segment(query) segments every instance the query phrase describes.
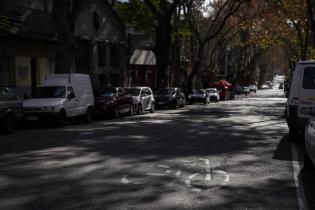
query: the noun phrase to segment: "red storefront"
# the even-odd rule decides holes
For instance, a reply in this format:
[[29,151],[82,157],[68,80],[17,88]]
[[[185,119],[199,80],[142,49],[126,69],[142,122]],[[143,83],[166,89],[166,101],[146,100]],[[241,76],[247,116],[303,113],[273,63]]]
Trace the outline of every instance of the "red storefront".
[[217,88],[219,90],[220,94],[220,100],[227,100],[231,99],[230,93],[230,89],[232,86],[230,83],[225,80],[221,80],[217,82],[215,82],[212,86],[213,88]]
[[147,86],[153,88],[151,89],[155,89],[156,85],[157,72],[155,55],[152,51],[148,50],[144,50],[136,49],[132,56],[130,60],[130,66],[131,80],[130,85],[133,86]]

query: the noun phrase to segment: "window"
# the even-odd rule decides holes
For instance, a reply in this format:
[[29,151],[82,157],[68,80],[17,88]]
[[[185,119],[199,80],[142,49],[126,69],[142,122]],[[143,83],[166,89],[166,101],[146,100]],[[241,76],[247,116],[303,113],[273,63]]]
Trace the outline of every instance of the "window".
[[304,89],[315,89],[315,67],[308,67],[304,69],[303,86]]
[[145,92],[149,97],[151,95],[151,91],[148,89],[147,88]]
[[174,95],[175,93],[175,89],[171,89],[163,88],[161,89],[159,89],[157,93],[157,94],[162,95]]
[[140,92],[140,89],[138,88],[127,88],[126,90],[129,95],[134,96],[138,96]]
[[147,90],[146,89],[142,89],[141,94],[142,96],[147,95]]
[[110,66],[116,67],[119,66],[121,54],[120,56],[120,50],[119,45],[115,44],[111,44],[110,49]]
[[106,53],[107,48],[105,44],[101,43],[99,43],[98,46],[98,58],[99,66],[103,66],[102,67],[106,66],[107,51]]
[[105,87],[107,88],[100,89],[95,91],[95,96],[98,97],[104,97],[108,96],[113,97],[116,93],[117,92],[116,88],[110,87]]
[[0,57],[0,85],[10,87],[10,86],[14,86],[15,78],[13,67],[13,58],[7,57]]
[[9,89],[5,88],[0,88],[0,100],[3,100],[8,101],[17,100],[17,98]]
[[69,98],[70,95],[70,98],[75,98],[75,94],[74,91],[72,87],[67,87],[67,93]]
[[61,86],[51,86],[49,87],[38,87],[35,92],[36,93],[31,96],[34,98],[65,98],[65,87]]

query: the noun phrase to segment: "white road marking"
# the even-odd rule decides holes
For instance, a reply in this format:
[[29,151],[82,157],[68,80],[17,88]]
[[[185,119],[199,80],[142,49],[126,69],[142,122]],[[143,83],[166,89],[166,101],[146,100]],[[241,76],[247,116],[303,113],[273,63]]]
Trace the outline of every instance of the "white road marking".
[[159,165],[156,167],[162,168],[169,169],[170,167],[166,165]]
[[124,175],[122,179],[121,178],[121,182],[124,184],[128,184],[131,183],[137,185],[145,184],[148,182],[134,182],[130,181],[127,179],[128,175]]
[[179,162],[186,163],[191,163],[191,161],[186,160],[182,160]]
[[227,184],[230,180],[229,175],[225,175],[225,179],[223,183],[223,185],[227,185]]
[[130,182],[127,178],[127,175],[124,175],[122,179],[121,178],[121,182],[124,184],[127,184],[131,182],[131,180]]
[[206,166],[210,166],[210,160],[208,159],[201,158],[198,160],[203,161],[204,161]]
[[211,181],[211,175],[210,174],[206,174],[205,180],[207,181]]
[[188,178],[188,179],[192,179],[196,176],[200,174],[201,173],[197,173],[190,175]]
[[219,170],[213,170],[214,173],[223,174],[224,175],[228,175],[225,171]]
[[294,179],[296,187],[297,196],[299,208],[301,210],[308,210],[309,208],[307,202],[303,185],[298,175],[302,168],[299,161],[298,160],[298,154],[297,149],[294,143],[291,143],[291,145],[292,161],[294,173]]
[[[199,175],[201,173],[196,173],[191,175],[188,177],[189,178],[185,180],[185,183],[187,187],[191,188],[192,187],[191,184],[191,179],[195,178],[194,177]],[[200,190],[202,189],[199,190],[199,188],[195,188],[191,189],[195,191],[196,191],[196,189],[198,190],[198,192],[202,191]]]
[[205,170],[207,174],[206,175],[205,179],[206,181],[210,181],[211,179],[211,174],[210,161],[209,159],[205,159],[201,158],[198,160],[203,161],[205,162],[205,166],[202,167],[205,167]]
[[213,170],[213,173],[217,173],[225,176],[225,178],[222,184],[223,185],[227,185],[230,180],[229,174],[224,171],[220,170]]
[[[212,180],[211,173],[214,173],[222,175],[225,177],[223,183],[222,181],[221,186],[227,185],[227,184],[230,180],[229,174],[224,171],[220,170],[212,170],[210,166],[210,161],[211,160],[207,159],[200,158],[199,161],[204,161],[205,165],[201,166],[205,168],[205,173],[204,172],[196,173],[192,174],[186,178],[185,182],[186,186],[190,188],[193,191],[197,192],[201,192],[202,190],[201,188],[193,187],[191,184],[191,182],[196,176],[205,174],[205,182],[206,181],[210,181]],[[169,166],[160,164],[156,167],[167,169],[166,171],[165,169],[165,173],[144,173],[145,175],[150,176],[156,176],[160,177],[165,176],[170,176],[170,175],[172,171]],[[144,182],[145,181],[132,181],[128,180],[128,175],[124,175],[121,179],[122,184],[130,184],[137,185],[150,183],[148,181]],[[190,165],[194,166],[197,165],[196,162],[192,163],[192,161],[182,160],[184,161],[180,161],[185,165]],[[175,174],[176,177],[180,177],[182,173],[182,171],[178,170]],[[214,190],[219,189],[220,185],[220,183],[217,187],[213,187],[210,189],[207,190]],[[153,164],[148,167],[153,167]],[[172,185],[172,183],[169,184]]]
[[168,176],[168,174],[158,173],[146,173],[146,175],[153,176]]
[[193,166],[191,167],[196,166],[196,163],[186,163],[183,165],[188,166]]

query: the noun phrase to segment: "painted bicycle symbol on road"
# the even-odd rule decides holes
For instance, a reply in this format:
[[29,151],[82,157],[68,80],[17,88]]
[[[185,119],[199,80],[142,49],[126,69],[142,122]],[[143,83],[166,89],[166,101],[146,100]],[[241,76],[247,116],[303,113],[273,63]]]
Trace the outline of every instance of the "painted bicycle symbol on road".
[[[169,165],[159,164],[150,166],[151,170],[156,172],[147,172],[143,173],[141,177],[129,174],[130,175],[125,175],[121,178],[121,182],[126,185],[142,185],[149,184],[154,178],[159,177],[163,177],[170,180],[175,180],[185,184],[185,186],[193,191],[199,192],[204,191],[210,191],[215,190],[219,188],[228,184],[230,180],[230,177],[228,173],[222,170],[216,169],[212,169],[210,165],[210,160],[201,158],[196,161],[181,161],[180,165],[176,167],[170,167]],[[187,173],[187,169],[195,169],[194,173],[188,172]]]

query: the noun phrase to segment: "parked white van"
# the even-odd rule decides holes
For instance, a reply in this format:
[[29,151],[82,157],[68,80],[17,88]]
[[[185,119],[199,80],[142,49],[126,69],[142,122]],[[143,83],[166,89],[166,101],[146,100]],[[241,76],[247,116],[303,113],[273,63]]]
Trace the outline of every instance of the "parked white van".
[[42,120],[45,121],[55,121],[59,126],[63,126],[67,118],[81,116],[85,117],[86,122],[92,121],[92,114],[94,106],[94,97],[91,82],[89,75],[81,74],[48,74],[37,89],[30,99],[25,100],[23,103],[23,108],[25,115],[25,120],[34,121]]
[[287,102],[286,117],[287,123],[289,128],[290,136],[294,136],[300,132],[300,131],[304,131],[309,119],[315,114],[315,61],[301,61],[303,62],[298,62],[293,73],[292,79],[291,81],[289,94]]

